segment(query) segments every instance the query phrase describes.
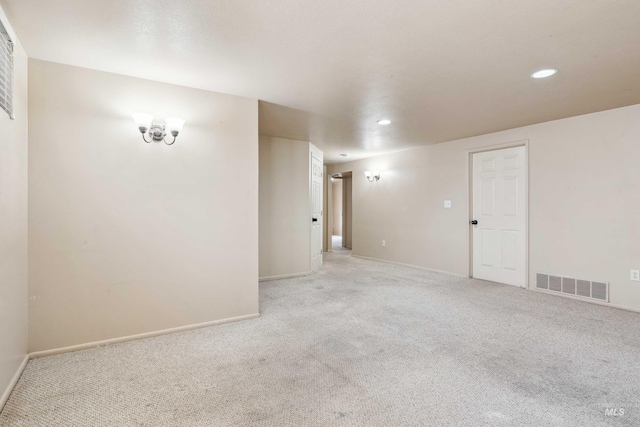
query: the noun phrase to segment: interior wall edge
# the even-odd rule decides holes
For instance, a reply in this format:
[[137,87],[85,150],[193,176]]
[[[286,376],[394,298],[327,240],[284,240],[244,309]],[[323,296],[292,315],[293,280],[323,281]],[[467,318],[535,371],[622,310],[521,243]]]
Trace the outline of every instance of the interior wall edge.
[[21,39],[13,27],[13,23],[5,12],[5,2],[0,2],[0,19],[13,44],[13,91],[12,104],[14,117],[12,120],[4,110],[0,108],[0,215],[2,219],[0,230],[0,392],[0,410],[8,397],[25,365],[24,359],[28,352],[28,142],[28,59]]
[[259,280],[261,282],[276,280],[292,278],[299,277],[307,276],[313,273],[314,272],[310,270],[303,272],[286,274],[271,276],[260,277]]
[[11,380],[0,398],[0,412],[1,412],[9,398],[10,395],[17,383],[20,378],[30,359],[30,355],[26,354]]

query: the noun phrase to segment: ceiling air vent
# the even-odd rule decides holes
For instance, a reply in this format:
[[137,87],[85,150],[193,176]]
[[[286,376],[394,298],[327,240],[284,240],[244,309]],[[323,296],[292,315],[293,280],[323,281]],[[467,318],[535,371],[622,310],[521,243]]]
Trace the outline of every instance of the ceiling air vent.
[[536,278],[536,289],[545,290],[565,295],[597,300],[607,302],[609,301],[609,284],[605,282],[599,282],[573,278],[537,273]]

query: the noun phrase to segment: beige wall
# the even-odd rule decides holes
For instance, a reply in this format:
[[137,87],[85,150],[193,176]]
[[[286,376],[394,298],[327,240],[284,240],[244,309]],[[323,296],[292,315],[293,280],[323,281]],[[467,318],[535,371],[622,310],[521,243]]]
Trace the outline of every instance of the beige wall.
[[[27,137],[27,59],[24,51],[14,34],[11,35],[14,42],[14,108],[15,120],[10,120],[4,110],[0,110],[0,215],[2,224],[0,228],[0,409],[11,381],[27,353],[28,338],[27,323]],[[0,18],[7,28],[9,24],[0,8]]]
[[[529,140],[530,188],[530,258],[529,275],[530,287],[534,286],[535,272],[542,272],[610,282],[610,300],[612,304],[640,309],[640,283],[629,281],[629,269],[640,269],[640,166],[640,105],[628,107],[525,127],[332,166],[329,174],[353,169],[353,254],[404,263],[465,275],[469,273],[468,233],[467,150],[521,140]],[[381,170],[381,181],[370,183],[364,178],[364,170]],[[452,209],[443,209],[444,199],[452,200]],[[386,248],[380,245],[385,238]]]
[[311,270],[310,253],[311,244],[310,237],[310,225],[311,217],[309,188],[310,146],[308,142],[260,135],[259,212],[260,278],[268,278],[307,273]]
[[342,190],[343,184],[341,179],[337,179],[332,182],[332,200],[333,230],[332,235],[342,235],[342,208],[343,194]]
[[[258,124],[256,100],[198,90],[42,61],[29,60],[29,297],[30,351],[49,349],[258,313]],[[144,142],[131,119],[131,112],[149,112],[160,118],[182,116],[187,123],[174,146]]]

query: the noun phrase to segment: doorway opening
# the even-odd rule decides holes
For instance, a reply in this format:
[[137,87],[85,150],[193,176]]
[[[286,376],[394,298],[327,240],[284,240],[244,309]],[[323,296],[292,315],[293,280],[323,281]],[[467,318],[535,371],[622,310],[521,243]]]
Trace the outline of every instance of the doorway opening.
[[352,172],[344,172],[338,173],[332,175],[331,179],[332,193],[331,191],[332,228],[330,231],[330,239],[333,251],[352,250]]
[[342,210],[343,198],[343,180],[341,174],[335,174],[338,176],[332,176],[331,180],[332,190],[332,213],[333,223],[331,233],[331,246],[333,251],[339,250],[342,246],[342,232],[343,214]]

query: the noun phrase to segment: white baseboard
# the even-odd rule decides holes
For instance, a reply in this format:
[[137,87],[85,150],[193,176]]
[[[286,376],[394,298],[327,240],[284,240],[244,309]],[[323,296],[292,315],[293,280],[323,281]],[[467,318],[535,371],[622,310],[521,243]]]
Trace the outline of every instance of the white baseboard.
[[[530,288],[523,288],[523,289],[536,291],[551,295],[558,296],[565,298],[571,299],[604,306],[634,312],[640,313],[640,309],[617,304],[590,299],[576,297],[571,295],[554,292],[534,287]],[[357,255],[351,255],[353,257],[375,261],[386,263],[399,265],[428,271],[450,275],[462,278],[470,278],[467,276],[445,271],[437,270],[419,266],[392,261]]]
[[11,393],[18,381],[23,372],[26,367],[29,360],[29,354],[25,355],[25,356],[18,369],[12,378],[6,389],[0,398],[0,412],[8,400]]
[[604,301],[601,301],[589,298],[583,298],[569,294],[565,294],[560,292],[550,291],[534,287],[530,290],[532,290],[550,295],[557,296],[570,299],[575,301],[576,300],[588,303],[600,305],[628,311],[640,313],[640,309],[621,305]]
[[33,352],[29,354],[29,358],[36,358],[50,356],[64,353],[77,351],[130,341],[136,340],[185,331],[211,326],[255,318],[260,317],[259,313],[252,314],[217,320],[178,327],[155,331],[133,335],[98,341],[54,349]]
[[437,273],[449,275],[462,278],[468,278],[468,276],[454,273],[446,271],[429,268],[415,265],[411,264],[402,263],[393,261],[369,257],[358,255],[354,255],[350,255],[353,257],[375,261],[380,262],[391,264],[399,265],[403,266],[432,272]]
[[291,278],[305,276],[309,275],[313,273],[313,271],[308,271],[306,272],[296,273],[280,275],[272,276],[260,277],[259,280],[260,282],[274,280]]

